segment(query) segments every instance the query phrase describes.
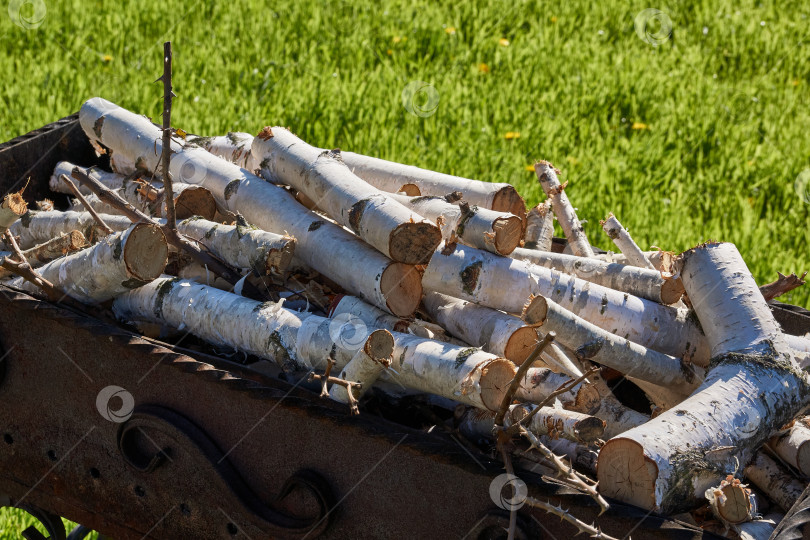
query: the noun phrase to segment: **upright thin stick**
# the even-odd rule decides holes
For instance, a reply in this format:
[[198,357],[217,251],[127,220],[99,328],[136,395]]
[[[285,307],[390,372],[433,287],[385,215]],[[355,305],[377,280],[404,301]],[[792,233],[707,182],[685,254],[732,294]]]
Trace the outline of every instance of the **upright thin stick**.
[[504,418],[511,402],[519,386],[527,371],[531,368],[535,361],[549,343],[555,339],[556,335],[554,332],[549,332],[537,345],[533,351],[526,360],[522,363],[510,384],[504,396],[494,421],[495,425],[499,427],[503,425]]
[[168,229],[176,230],[176,213],[171,175],[169,170],[170,166],[171,144],[171,117],[172,99],[175,95],[172,90],[172,51],[171,42],[167,40],[164,44],[164,73],[158,80],[162,80],[164,91],[162,147],[161,162],[163,171],[162,176],[164,188],[164,198],[166,206],[166,216]]

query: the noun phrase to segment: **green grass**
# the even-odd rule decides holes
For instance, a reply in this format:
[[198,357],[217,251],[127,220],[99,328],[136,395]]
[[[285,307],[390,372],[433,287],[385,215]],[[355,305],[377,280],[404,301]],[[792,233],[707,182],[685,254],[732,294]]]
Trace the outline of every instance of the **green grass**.
[[[47,14],[40,28],[23,30],[0,11],[2,125],[0,139],[9,139],[77,110],[85,99],[99,95],[157,119],[160,113],[161,88],[152,82],[161,72],[161,43],[170,37],[175,50],[175,125],[194,133],[217,134],[230,130],[256,131],[266,124],[286,125],[312,144],[348,149],[463,176],[514,183],[530,205],[540,201],[539,185],[525,166],[542,157],[558,165],[594,245],[611,247],[597,222],[612,210],[643,247],[654,245],[677,252],[709,238],[736,242],[759,283],[773,280],[778,272],[809,270],[810,183],[799,175],[809,167],[810,49],[807,44],[809,5],[786,1],[773,6],[753,1],[629,3],[612,0],[598,3],[471,2],[385,1],[372,5],[331,2],[228,1],[224,2],[47,0]],[[634,17],[649,6],[665,11],[672,23],[671,37],[655,47],[634,32]],[[401,97],[405,85],[414,80],[430,82],[440,98],[435,114],[421,118],[404,109]],[[799,289],[782,300],[810,308],[810,289]],[[505,139],[506,132],[519,132],[519,138]]]

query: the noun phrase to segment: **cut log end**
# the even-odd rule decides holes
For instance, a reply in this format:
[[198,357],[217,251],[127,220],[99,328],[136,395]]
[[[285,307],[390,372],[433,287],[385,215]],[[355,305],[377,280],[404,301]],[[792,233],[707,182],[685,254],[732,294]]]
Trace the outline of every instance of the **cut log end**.
[[67,251],[75,251],[87,245],[87,240],[82,232],[77,230],[73,230],[66,234],[67,238],[68,237],[65,245],[64,246]]
[[673,279],[666,279],[661,286],[661,302],[666,305],[670,305],[679,301],[685,292],[681,278],[675,278]]
[[387,364],[393,356],[395,342],[392,334],[388,330],[382,329],[378,329],[371,333],[364,346],[364,351],[369,357],[378,362]]
[[209,190],[205,188],[194,186],[184,190],[176,196],[175,203],[177,218],[180,220],[195,216],[200,216],[207,220],[213,220],[217,211],[215,199]]
[[535,296],[528,301],[524,307],[521,316],[521,318],[529,324],[533,325],[538,324],[542,324],[546,319],[548,311],[548,304],[546,300],[543,296]]
[[391,233],[389,240],[389,254],[394,261],[412,265],[419,264],[427,264],[436,249],[442,241],[440,228],[428,222],[414,222],[400,224]]
[[422,292],[421,275],[415,267],[401,263],[392,263],[386,267],[381,276],[380,288],[386,302],[386,306],[392,314],[401,317],[410,317],[416,310],[421,300]]
[[159,277],[163,271],[168,261],[168,246],[164,235],[159,227],[151,224],[142,223],[134,226],[125,243],[123,254],[128,272],[133,278],[146,282],[151,281]]
[[575,428],[578,438],[584,442],[592,442],[603,437],[606,425],[605,421],[592,415],[577,422]]
[[607,442],[600,452],[597,464],[597,475],[601,493],[606,496],[615,498],[651,511],[656,508],[655,493],[655,484],[658,473],[658,468],[655,463],[645,456],[643,447],[635,441],[621,438],[614,438]]
[[538,337],[536,329],[530,326],[526,326],[520,328],[513,333],[507,342],[505,347],[504,356],[518,366],[522,364],[535,348],[538,342]]
[[419,187],[415,184],[410,183],[406,183],[401,186],[398,190],[398,192],[403,193],[408,196],[421,196],[421,191]]
[[3,206],[4,206],[10,210],[18,216],[21,216],[27,212],[27,204],[24,200],[20,192],[17,192],[6,195]]
[[525,222],[527,213],[525,202],[513,186],[509,185],[499,190],[494,196],[491,209],[497,211],[511,213],[520,218],[522,223]]
[[279,249],[271,249],[268,254],[265,263],[265,273],[271,275],[281,275],[285,273],[290,266],[294,255],[296,242],[294,238],[287,237],[288,241]]
[[747,489],[738,484],[728,484],[720,489],[725,497],[724,503],[717,505],[716,511],[721,518],[727,522],[733,524],[739,524],[750,520],[751,512],[751,499]]
[[480,379],[481,399],[486,408],[492,411],[497,411],[509,386],[517,371],[515,365],[511,362],[505,359],[499,358],[489,362],[483,367]]
[[505,256],[511,253],[519,246],[523,232],[523,223],[519,217],[497,218],[493,224],[494,240],[495,249],[498,253]]

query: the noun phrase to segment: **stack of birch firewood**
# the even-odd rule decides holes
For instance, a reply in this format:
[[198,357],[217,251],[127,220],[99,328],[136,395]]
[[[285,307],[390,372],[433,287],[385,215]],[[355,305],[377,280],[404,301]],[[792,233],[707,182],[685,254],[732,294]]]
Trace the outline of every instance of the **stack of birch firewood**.
[[[59,162],[49,182],[53,197],[30,209],[19,193],[6,196],[0,209],[0,230],[4,230],[3,284],[27,292],[111,310],[119,321],[155,338],[187,334],[272,376],[311,372],[326,396],[361,412],[371,397],[428,395],[444,426],[482,451],[493,451],[499,433],[523,435],[510,443],[514,455],[535,460],[569,484],[571,462],[581,487],[606,505],[602,495],[686,520],[730,537],[767,538],[801,494],[810,476],[810,417],[803,416],[810,402],[810,337],[784,334],[767,302],[804,282],[793,274],[759,288],[734,244],[707,242],[680,254],[641,250],[612,213],[602,223],[609,252],[597,250],[586,235],[557,170],[545,160],[534,165],[546,199],[529,211],[514,186],[467,179],[339,150],[314,147],[283,127],[265,127],[255,137],[244,133],[199,138],[175,129],[169,139],[150,119],[96,97],[81,106],[80,126],[110,170]],[[160,165],[165,141],[170,140],[170,186]],[[556,221],[568,242],[553,239]],[[176,216],[166,215],[170,196]]]

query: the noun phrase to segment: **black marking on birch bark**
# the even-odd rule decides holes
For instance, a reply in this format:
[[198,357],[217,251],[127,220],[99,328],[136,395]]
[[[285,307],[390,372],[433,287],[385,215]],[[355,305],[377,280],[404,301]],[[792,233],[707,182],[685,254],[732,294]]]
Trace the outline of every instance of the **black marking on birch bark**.
[[288,372],[294,370],[296,366],[284,344],[278,331],[273,331],[268,338],[267,346],[268,350],[284,372]]
[[150,282],[140,280],[134,277],[122,282],[121,281],[121,285],[129,289],[136,289],[141,287],[145,285]]
[[245,142],[236,137],[236,134],[233,132],[228,132],[226,136],[226,137],[233,145],[237,146],[244,143]]
[[482,261],[477,261],[464,268],[460,273],[460,277],[462,281],[462,287],[465,292],[471,295],[474,294],[482,266]]
[[258,313],[264,309],[268,309],[271,308],[277,304],[271,301],[267,301],[256,305],[253,309],[252,312],[254,313]]
[[456,228],[456,234],[460,237],[462,236],[467,223],[475,214],[478,210],[477,206],[470,207],[469,203],[463,202],[459,205],[462,215]]
[[102,138],[102,129],[105,118],[103,115],[95,120],[93,127],[93,132],[100,141]]
[[406,354],[408,350],[408,346],[406,346],[402,351],[399,358],[399,364],[401,367],[404,362]]
[[369,202],[369,199],[363,199],[352,205],[352,206],[349,212],[349,224],[352,229],[355,233],[359,235],[360,227],[360,223],[362,219],[365,209]]
[[250,268],[255,276],[263,276],[267,271],[266,263],[268,258],[267,249],[266,247],[262,247],[254,253],[251,259],[250,264]]
[[442,197],[434,196],[418,196],[411,199],[409,204],[413,205],[420,202],[440,199],[444,199]]
[[183,224],[187,224],[192,222],[195,221],[203,219],[202,216],[196,215],[187,218],[180,223]]
[[34,215],[38,212],[31,210],[29,210],[19,218],[20,222],[23,227],[27,228],[30,226],[31,220]]
[[187,137],[186,142],[185,140],[184,148],[189,146],[208,147],[213,141],[213,137],[201,136],[197,136],[193,137]]
[[318,221],[314,221],[309,225],[308,230],[310,232],[314,231],[320,228],[326,222],[319,220]]
[[206,239],[210,239],[213,235],[214,233],[217,229],[219,225],[217,224],[213,225],[210,230],[206,232],[204,236]]
[[608,305],[608,299],[607,294],[604,294],[602,299],[601,302],[600,314],[602,315],[606,312]]
[[269,157],[264,159],[260,162],[259,168],[262,169],[268,170],[271,162],[271,160]]
[[470,356],[475,353],[479,349],[473,348],[466,348],[458,353],[454,365],[454,369],[459,369]]
[[224,196],[225,200],[229,200],[231,197],[237,193],[241,181],[240,179],[236,179],[229,182],[226,186],[224,190]]
[[528,241],[530,242],[524,242],[524,243],[523,247],[526,249],[536,249],[537,246],[537,242],[533,241]]
[[601,350],[605,343],[605,340],[602,338],[598,338],[594,340],[586,343],[576,349],[575,353],[578,359],[590,359],[594,357]]
[[617,239],[619,236],[619,229],[615,228],[611,228],[606,231],[606,232],[609,237],[613,240]]
[[114,246],[113,249],[113,256],[115,260],[120,260],[122,253],[123,247],[122,242],[120,236],[116,241]]
[[[146,160],[145,157],[141,156],[136,159],[135,164],[135,168],[138,170],[144,171],[148,171],[148,165]],[[126,187],[126,179],[122,187]]]
[[166,297],[171,291],[175,283],[179,281],[180,277],[167,280],[159,286],[155,300],[153,311],[156,318],[161,320],[163,317],[163,303]]

